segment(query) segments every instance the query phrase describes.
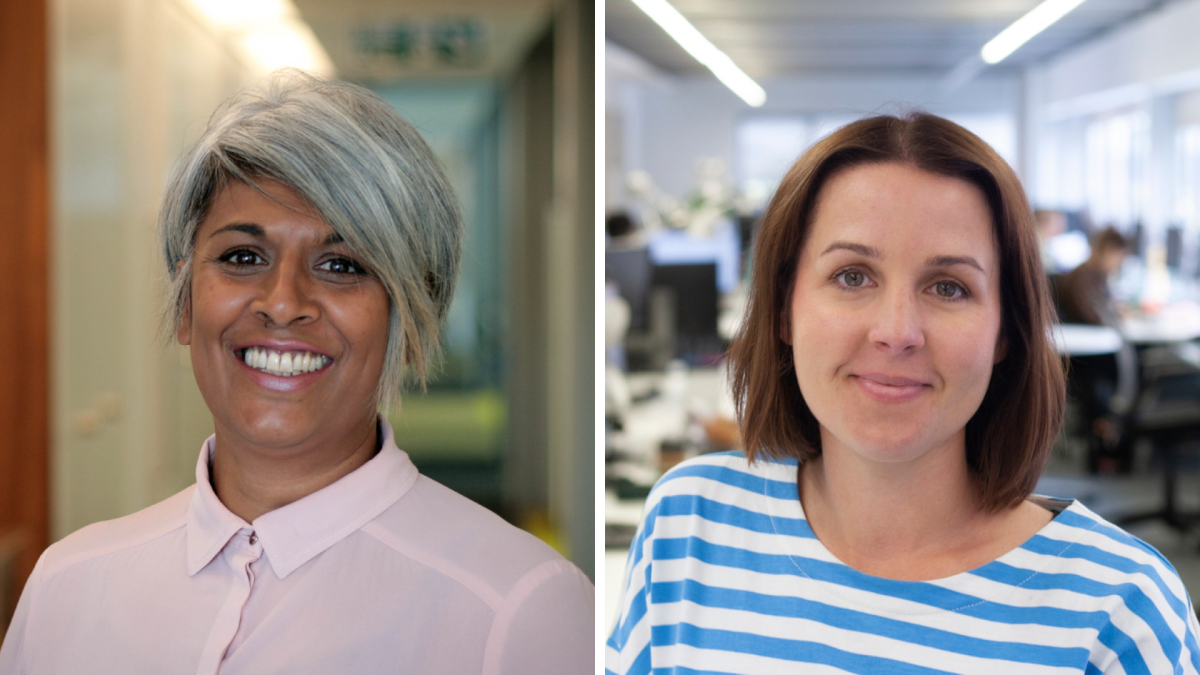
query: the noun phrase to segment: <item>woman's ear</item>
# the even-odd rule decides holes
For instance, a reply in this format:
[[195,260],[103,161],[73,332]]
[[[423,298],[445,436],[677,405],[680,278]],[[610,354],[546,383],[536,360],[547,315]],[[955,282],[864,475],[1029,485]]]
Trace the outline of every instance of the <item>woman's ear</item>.
[[1007,337],[1002,330],[996,342],[993,365],[995,365],[1001,362],[1006,357],[1008,349],[1008,344]]

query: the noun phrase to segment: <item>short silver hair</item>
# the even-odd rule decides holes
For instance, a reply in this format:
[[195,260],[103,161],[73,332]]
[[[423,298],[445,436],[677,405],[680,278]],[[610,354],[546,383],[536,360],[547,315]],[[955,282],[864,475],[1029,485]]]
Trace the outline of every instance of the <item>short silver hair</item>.
[[281,183],[304,197],[386,289],[390,299],[389,336],[383,371],[378,384],[377,403],[383,410],[395,403],[406,380],[415,378],[424,388],[433,359],[438,355],[440,327],[452,299],[460,264],[463,224],[459,205],[436,157],[414,128],[377,95],[361,87],[285,69],[272,74],[263,86],[239,92],[217,109],[203,135],[184,153],[168,181],[158,220],[158,232],[171,285],[163,329],[174,336],[189,305],[195,234],[220,189],[233,180],[255,185],[255,180],[268,179]]

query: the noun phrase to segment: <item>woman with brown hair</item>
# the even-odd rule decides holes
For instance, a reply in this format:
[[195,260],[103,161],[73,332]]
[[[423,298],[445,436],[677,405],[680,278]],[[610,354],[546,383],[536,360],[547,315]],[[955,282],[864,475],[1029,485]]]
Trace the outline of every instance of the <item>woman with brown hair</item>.
[[744,324],[730,350],[729,367],[745,452],[699,457],[672,470],[654,488],[631,552],[620,618],[608,643],[607,670],[612,673],[898,673],[1195,673],[1200,667],[1196,615],[1178,574],[1156,551],[1074,502],[1031,496],[1061,421],[1064,396],[1063,368],[1050,340],[1051,308],[1028,204],[1013,170],[980,139],[949,121],[928,114],[860,119],[816,144],[787,172],[764,216],[755,247],[755,267]]

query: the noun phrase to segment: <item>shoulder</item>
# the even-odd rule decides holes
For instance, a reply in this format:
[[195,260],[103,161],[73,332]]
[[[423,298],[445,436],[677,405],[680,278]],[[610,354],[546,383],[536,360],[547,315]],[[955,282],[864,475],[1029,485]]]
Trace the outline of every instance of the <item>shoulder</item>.
[[362,528],[363,532],[373,537],[395,552],[417,561],[438,575],[452,578],[497,610],[512,594],[529,593],[532,587],[553,582],[557,576],[576,581],[583,573],[552,548],[532,535],[508,523],[492,512],[428,478],[421,475],[411,489],[390,508]]
[[1175,569],[1167,559],[1152,546],[1093,512],[1076,500],[1061,511],[1041,533],[1064,545],[1060,557],[1070,560],[1080,560],[1137,574],[1155,576],[1165,581],[1173,593],[1185,594],[1184,588]]
[[143,545],[184,527],[189,501],[196,486],[192,485],[171,497],[132,514],[116,519],[94,523],[78,530],[50,546],[43,554],[41,562],[43,577],[50,577],[63,570],[82,563]]
[[796,466],[794,461],[784,462],[766,459],[750,463],[742,452],[733,451],[702,455],[682,462],[665,473],[656,484],[654,491],[659,492],[678,490],[697,489],[709,491],[719,489],[723,486],[760,493],[766,484],[769,490],[776,484],[782,482],[791,486],[794,493]]
[[1042,531],[1039,554],[1055,557],[1054,563],[1047,571],[1056,588],[1066,591],[1098,608],[1102,605],[1111,625],[1127,634],[1142,658],[1172,662],[1188,654],[1193,661],[1200,659],[1200,649],[1197,645],[1197,622],[1195,612],[1185,586],[1171,563],[1153,547],[1096,514],[1079,502],[1073,502]]
[[794,501],[797,497],[796,476],[796,463],[771,460],[759,460],[751,464],[741,452],[726,452],[704,455],[684,461],[665,473],[655,485],[647,499],[646,520],[673,512],[681,505],[689,502],[695,506],[711,502],[735,504],[744,509],[759,510],[772,500]]
[[631,565],[638,567],[659,559],[696,554],[710,545],[759,550],[778,534],[796,534],[808,526],[794,516],[800,515],[796,482],[796,463],[765,460],[750,462],[740,453],[716,453],[687,460],[665,473],[649,494],[638,529],[631,544]]

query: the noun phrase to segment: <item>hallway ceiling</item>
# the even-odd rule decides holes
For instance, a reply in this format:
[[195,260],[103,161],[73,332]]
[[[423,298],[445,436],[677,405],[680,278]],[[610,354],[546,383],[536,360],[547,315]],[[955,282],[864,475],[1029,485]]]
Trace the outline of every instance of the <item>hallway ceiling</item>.
[[[956,65],[975,54],[990,39],[1037,4],[1041,0],[669,0],[695,27],[754,79],[793,75],[899,72],[928,75],[950,72]],[[1040,61],[1116,27],[1173,0],[1088,0],[992,69],[1013,69]],[[605,7],[606,39],[637,55],[664,72],[682,75],[703,74],[708,72],[629,0],[607,0]]]

